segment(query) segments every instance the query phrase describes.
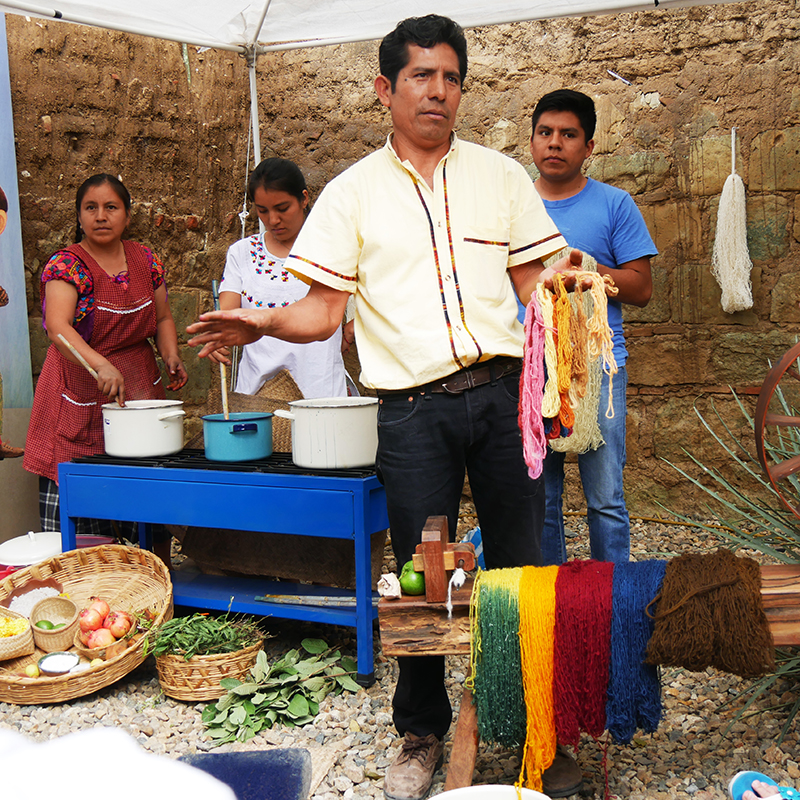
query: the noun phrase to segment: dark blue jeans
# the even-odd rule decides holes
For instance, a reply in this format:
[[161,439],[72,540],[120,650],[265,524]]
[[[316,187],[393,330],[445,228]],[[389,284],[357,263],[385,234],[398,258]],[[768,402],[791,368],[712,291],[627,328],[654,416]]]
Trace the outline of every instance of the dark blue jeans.
[[[378,420],[379,441],[376,468],[386,490],[392,544],[398,569],[412,556],[427,518],[432,515],[447,515],[451,539],[455,534],[465,473],[467,473],[481,529],[487,569],[540,564],[540,540],[544,514],[543,480],[530,480],[523,458],[521,438],[517,423],[520,374],[513,374],[456,395],[414,392],[381,396]],[[441,739],[450,727],[452,714],[444,683],[444,658],[437,656],[399,657],[399,676],[393,703],[395,724],[400,734],[435,735]]]

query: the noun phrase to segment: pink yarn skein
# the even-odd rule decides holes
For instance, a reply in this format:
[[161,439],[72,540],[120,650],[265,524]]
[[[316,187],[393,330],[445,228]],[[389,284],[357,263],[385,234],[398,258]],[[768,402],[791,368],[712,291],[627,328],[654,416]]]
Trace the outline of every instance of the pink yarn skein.
[[545,329],[542,310],[535,291],[527,307],[524,324],[525,339],[524,344],[523,369],[520,386],[519,417],[519,425],[523,442],[523,454],[530,478],[535,479],[541,475],[547,446],[542,415],[542,400],[544,388],[544,345]]

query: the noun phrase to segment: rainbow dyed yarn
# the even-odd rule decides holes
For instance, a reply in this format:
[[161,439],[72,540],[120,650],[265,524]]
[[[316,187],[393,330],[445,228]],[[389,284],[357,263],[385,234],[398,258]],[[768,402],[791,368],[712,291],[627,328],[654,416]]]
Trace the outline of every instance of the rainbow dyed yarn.
[[[668,663],[698,669],[710,664],[741,674],[763,673],[772,664],[771,637],[760,600],[760,573],[757,563],[722,552],[614,565],[595,561],[573,561],[558,567],[529,567],[478,572],[472,596],[472,687],[477,710],[479,734],[483,740],[511,747],[524,743],[520,782],[533,789],[541,789],[541,774],[554,760],[556,743],[577,744],[582,731],[598,738],[606,729],[617,743],[628,743],[637,729],[654,732],[662,716],[658,664]],[[736,632],[747,631],[751,644],[732,648],[716,643],[706,624],[714,620],[717,634],[741,641]]]

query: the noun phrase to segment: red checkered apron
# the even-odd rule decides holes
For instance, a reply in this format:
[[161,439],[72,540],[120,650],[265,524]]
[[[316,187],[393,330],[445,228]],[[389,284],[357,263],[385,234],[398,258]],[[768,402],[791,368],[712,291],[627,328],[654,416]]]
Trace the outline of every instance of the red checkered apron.
[[[152,346],[148,339],[155,336],[157,319],[150,263],[146,250],[136,243],[124,241],[129,277],[127,288],[113,280],[79,244],[65,248],[83,262],[92,275],[95,302],[93,328],[88,344],[110,361],[124,376],[126,399],[163,399],[165,394]],[[51,343],[37,384],[23,462],[26,470],[57,481],[57,464],[74,458],[104,452],[102,412],[100,407],[109,400],[98,390],[96,382],[84,367],[68,360]]]

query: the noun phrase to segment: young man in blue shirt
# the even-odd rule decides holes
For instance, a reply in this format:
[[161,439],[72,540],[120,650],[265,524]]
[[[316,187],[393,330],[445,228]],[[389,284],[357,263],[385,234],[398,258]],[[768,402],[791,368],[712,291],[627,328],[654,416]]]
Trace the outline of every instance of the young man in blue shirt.
[[[577,457],[586,501],[592,559],[621,563],[630,560],[629,519],[623,492],[623,468],[626,460],[625,435],[627,371],[627,353],[622,326],[622,303],[646,307],[652,292],[650,260],[657,252],[640,212],[627,192],[583,176],[583,163],[593,153],[596,115],[593,99],[582,93],[564,88],[541,97],[532,116],[531,154],[540,175],[534,184],[550,216],[569,245],[595,257],[599,274],[610,274],[620,293],[608,302],[609,323],[613,331],[613,351],[619,370],[612,382],[614,418],[606,418],[610,376],[603,374],[598,420],[604,444]],[[562,503],[565,453],[548,450],[544,465],[546,508],[542,545],[543,564],[561,564],[566,558]]]

